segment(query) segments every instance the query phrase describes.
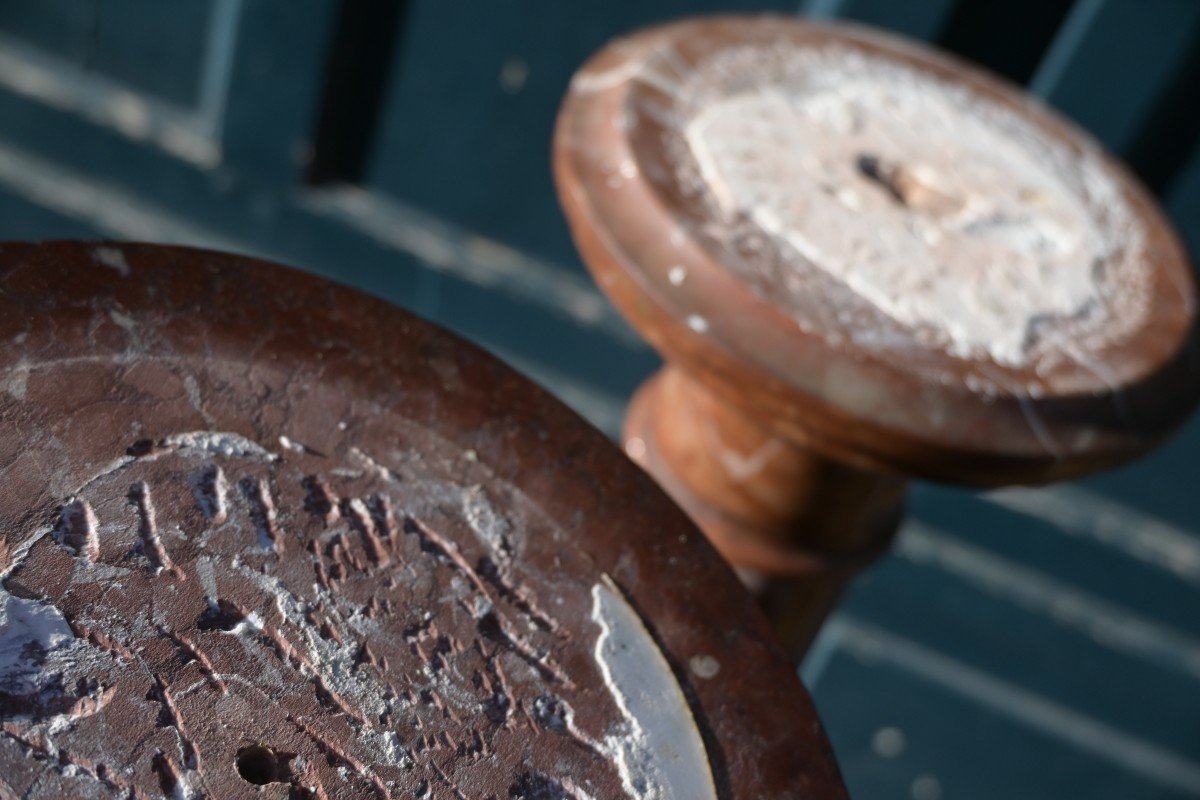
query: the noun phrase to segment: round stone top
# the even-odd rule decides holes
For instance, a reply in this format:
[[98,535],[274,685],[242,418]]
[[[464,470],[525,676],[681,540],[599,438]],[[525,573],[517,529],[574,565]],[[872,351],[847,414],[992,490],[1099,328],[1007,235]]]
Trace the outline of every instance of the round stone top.
[[1196,291],[1182,246],[1145,190],[1084,133],[1002,81],[928,48],[856,27],[826,27],[770,16],[696,19],[645,31],[609,45],[576,74],[560,118],[554,157],[560,194],[582,253],[601,284],[652,342],[720,393],[760,410],[819,449],[870,465],[971,482],[1050,479],[1086,471],[1140,453],[1177,425],[1196,400],[1199,379],[1194,351]]
[[209,252],[147,245],[51,243],[0,245],[0,712],[0,796],[98,798],[679,798],[846,797],[817,717],[792,667],[747,595],[693,526],[614,445],[542,390],[474,347],[377,299],[261,261]]

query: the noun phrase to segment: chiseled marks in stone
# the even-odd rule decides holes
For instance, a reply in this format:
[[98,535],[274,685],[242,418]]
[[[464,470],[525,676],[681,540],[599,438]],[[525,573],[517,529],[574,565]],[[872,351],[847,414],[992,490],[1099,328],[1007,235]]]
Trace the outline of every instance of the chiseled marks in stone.
[[462,494],[462,507],[464,515],[479,540],[493,552],[502,563],[510,560],[513,554],[513,546],[510,538],[511,524],[493,505],[483,487],[478,485],[467,488]]
[[285,548],[283,534],[278,525],[277,514],[269,482],[264,478],[245,477],[238,483],[250,509],[250,515],[254,523],[258,537],[258,548],[265,550],[272,550],[281,554]]
[[70,644],[75,639],[63,615],[53,605],[33,599],[25,599],[14,596],[4,589],[0,589],[0,690],[12,694],[27,694],[35,689],[35,681],[40,672],[39,666],[46,653]]
[[351,447],[350,452],[351,456],[369,470],[375,473],[384,480],[389,481],[393,480],[393,476],[390,470],[373,457],[356,447]]
[[594,654],[607,687],[625,718],[625,729],[609,733],[604,744],[617,763],[628,795],[639,800],[716,800],[716,792],[709,760],[688,703],[669,665],[635,610],[631,606],[608,576],[592,588],[592,620],[601,628]]
[[130,487],[128,498],[130,503],[136,507],[139,519],[138,529],[141,540],[141,551],[148,559],[156,572],[166,571],[178,578],[183,577],[183,573],[173,563],[165,547],[158,530],[157,515],[149,485],[143,480]]
[[193,565],[193,570],[205,594],[207,601],[211,604],[215,603],[219,591],[215,574],[213,556],[204,556],[197,559]]
[[228,457],[252,458],[270,462],[278,460],[279,456],[267,450],[257,443],[239,434],[228,432],[204,431],[190,431],[171,435],[163,439],[162,446],[183,451],[196,451]]
[[[6,563],[0,563],[0,586],[25,560],[35,545],[46,535],[52,535],[56,532],[54,526],[44,526],[34,530],[31,534],[14,546],[10,540],[7,544],[9,551]],[[79,497],[85,489],[97,481],[115,472],[135,459],[132,455],[123,455],[110,462],[87,479],[74,494],[75,498]],[[61,519],[55,523],[61,525]],[[68,504],[75,501],[68,499]]]
[[220,525],[226,521],[228,513],[228,482],[222,468],[214,462],[191,476],[191,487],[198,506],[207,519],[214,525]]
[[[35,656],[32,680],[48,684],[18,699],[37,716],[12,729],[44,749],[46,768],[66,774],[79,770],[104,785],[119,757],[108,752],[99,768],[72,745],[74,722],[130,695],[113,687],[136,673],[151,683],[134,694],[160,706],[159,723],[177,739],[146,751],[167,795],[200,795],[217,759],[205,744],[209,729],[195,711],[198,693],[214,693],[219,708],[248,691],[282,691],[300,679],[312,690],[290,693],[325,708],[314,715],[282,716],[277,722],[301,731],[336,765],[343,780],[367,781],[379,797],[400,796],[395,770],[419,770],[448,786],[449,796],[473,796],[470,770],[507,770],[508,761],[496,762],[495,738],[524,742],[519,712],[556,735],[564,733],[585,747],[565,762],[517,765],[512,787],[542,787],[581,800],[594,794],[594,780],[640,782],[654,790],[638,798],[705,797],[679,781],[674,763],[662,764],[664,742],[673,745],[669,758],[694,751],[706,770],[703,748],[678,685],[666,693],[657,682],[673,680],[668,665],[614,585],[593,612],[609,645],[596,645],[596,666],[585,657],[582,676],[595,678],[609,658],[604,680],[614,694],[593,695],[590,679],[582,692],[555,649],[572,635],[540,608],[520,559],[525,516],[511,503],[515,489],[396,475],[373,468],[346,480],[335,479],[320,453],[277,458],[241,437],[188,434],[138,442],[67,497],[56,521],[16,548],[17,564],[47,532],[76,554],[71,584],[59,607],[22,603],[0,623],[0,680],[15,641]],[[131,558],[130,578],[191,599],[184,610],[148,603],[145,614],[111,613],[119,590],[87,608],[71,607],[70,591],[109,582],[110,573]],[[659,671],[647,685],[681,719],[666,723],[646,716],[648,699],[627,685],[648,665]],[[256,546],[251,530],[275,527],[297,544],[286,554]],[[416,594],[418,609],[395,601],[400,583],[431,578],[428,598]],[[412,660],[388,646],[404,617],[411,615]],[[183,682],[153,663],[159,657],[176,658],[192,676]],[[296,765],[293,789],[317,786],[317,770]],[[97,562],[85,558],[89,530],[100,531]],[[586,725],[575,726],[570,701],[589,706]],[[560,710],[538,720],[538,704],[545,696]],[[341,588],[319,579],[323,568],[338,574]],[[682,752],[674,731],[693,726]],[[36,589],[42,570],[30,569],[23,579]],[[346,590],[365,585],[380,590],[369,597]],[[51,685],[60,674],[76,694]],[[228,670],[233,652],[248,669]],[[115,543],[107,536],[120,530],[132,540]],[[39,625],[9,625],[24,614]],[[136,642],[161,641],[144,652]]]
[[91,641],[77,637],[61,611],[52,604],[41,600],[16,597],[0,585],[0,694],[3,698],[0,708],[6,720],[23,720],[37,726],[49,735],[70,727],[75,720],[97,713],[108,703],[109,695],[104,686],[86,684],[65,687],[56,681],[69,670],[94,663],[95,657],[107,655]]
[[1053,350],[1053,333],[1086,327],[1093,351],[1137,328],[1147,309],[1140,262],[1144,233],[1114,177],[1091,150],[1075,152],[1011,110],[967,90],[890,61],[843,48],[780,48],[727,50],[698,69],[694,82],[741,86],[732,76],[755,70],[754,90],[704,91],[678,123],[718,215],[731,225],[747,219],[779,247],[785,271],[771,295],[800,312],[804,298],[789,298],[787,270],[817,269],[829,274],[895,322],[919,332],[954,356],[1019,367],[1037,359],[1037,350]]
[[[304,602],[290,591],[276,578],[242,567],[241,572],[248,579],[257,583],[264,593],[273,598],[281,620],[301,635],[300,648],[290,642],[282,625],[269,625],[259,619],[250,627],[236,629],[261,638],[284,659],[315,685],[330,705],[354,719],[361,727],[358,734],[369,739],[391,763],[412,765],[411,757],[393,731],[376,731],[372,719],[378,719],[390,708],[387,687],[376,679],[372,671],[358,669],[358,644],[352,640],[341,641],[321,635],[320,630],[309,621]],[[339,620],[344,628],[347,620]],[[327,606],[332,609],[335,603],[331,602]]]
[[54,532],[58,541],[76,554],[84,557],[89,561],[94,562],[98,556],[97,523],[94,512],[87,500],[75,498],[63,506],[60,512],[59,523]]
[[285,435],[281,435],[277,438],[281,446],[286,449],[298,453],[310,455],[323,456],[323,454],[306,444],[295,440]]

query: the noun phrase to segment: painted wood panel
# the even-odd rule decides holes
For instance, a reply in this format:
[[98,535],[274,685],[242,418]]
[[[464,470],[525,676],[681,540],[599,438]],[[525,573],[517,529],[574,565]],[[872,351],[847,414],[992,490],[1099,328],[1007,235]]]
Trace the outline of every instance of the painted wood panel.
[[1077,3],[1042,60],[1030,86],[1032,91],[1067,113],[1118,153],[1126,150],[1180,69],[1186,67],[1189,53],[1200,44],[1200,4],[1190,0],[1082,0]]
[[794,3],[775,0],[750,4],[725,0],[621,0],[602,4],[548,3],[527,0],[481,5],[470,14],[440,0],[413,0],[401,25],[400,43],[367,183],[374,188],[420,206],[466,227],[574,269],[580,270],[554,195],[549,164],[549,149],[556,112],[574,69],[610,38],[639,26],[684,15],[741,8],[794,10]]
[[843,19],[889,29],[913,38],[928,40],[936,39],[941,32],[956,7],[958,0],[928,0],[924,2],[897,2],[893,0],[806,0],[801,6],[801,14],[814,19]]
[[143,0],[7,0],[0,4],[0,31],[44,50],[81,70],[98,73],[181,106],[195,106],[200,96],[206,45],[218,0],[148,3]]

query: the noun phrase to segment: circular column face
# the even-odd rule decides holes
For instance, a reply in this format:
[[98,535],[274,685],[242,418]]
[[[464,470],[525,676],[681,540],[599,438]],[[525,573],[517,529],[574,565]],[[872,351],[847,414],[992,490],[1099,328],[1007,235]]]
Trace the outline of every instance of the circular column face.
[[1196,290],[1181,244],[1146,191],[1083,132],[1002,81],[932,49],[854,27],[824,27],[776,17],[716,17],[654,28],[612,43],[579,70],[560,117],[555,162],[560,194],[583,255],[602,285],[653,343],[727,398],[761,415],[767,424],[838,457],[945,479],[984,483],[1066,477],[1137,455],[1174,428],[1195,403],[1200,379],[1195,351]]
[[820,724],[793,669],[735,579],[683,515],[602,436],[548,395],[483,352],[385,303],[303,274],[247,258],[167,246],[53,243],[0,246],[0,605],[0,788],[22,797],[607,798],[845,797]]

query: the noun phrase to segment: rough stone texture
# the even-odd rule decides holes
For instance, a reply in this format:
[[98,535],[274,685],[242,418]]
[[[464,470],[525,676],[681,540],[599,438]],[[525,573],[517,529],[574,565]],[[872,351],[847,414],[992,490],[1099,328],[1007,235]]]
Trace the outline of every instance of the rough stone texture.
[[683,86],[683,129],[689,153],[679,153],[681,180],[704,185],[716,216],[729,229],[725,241],[760,240],[763,246],[745,258],[729,258],[727,266],[803,326],[835,339],[879,335],[877,330],[845,324],[847,316],[823,316],[808,271],[825,271],[884,316],[916,332],[921,343],[966,359],[990,359],[1007,368],[1061,357],[1065,347],[1085,358],[1138,329],[1148,308],[1144,230],[1121,194],[1119,183],[1093,147],[1078,151],[1002,105],[928,73],[835,44],[826,46],[728,49],[701,63]]
[[[540,390],[476,349],[377,300],[257,261],[172,247],[59,244],[0,247],[0,571],[0,798],[106,797],[237,798],[668,798],[708,791],[719,797],[843,797],[840,781],[808,698],[736,581],[677,509],[605,439]],[[667,729],[678,747],[664,755],[658,734]],[[648,696],[640,684],[672,688]]]
[[554,141],[558,192],[581,254],[606,294],[665,359],[775,434],[838,460],[873,469],[978,485],[1043,482],[1085,474],[1146,452],[1181,422],[1200,398],[1196,285],[1182,244],[1150,194],[1088,135],[1014,86],[939,51],[865,28],[766,16],[703,16],[645,29],[609,43],[578,70],[563,105]]

